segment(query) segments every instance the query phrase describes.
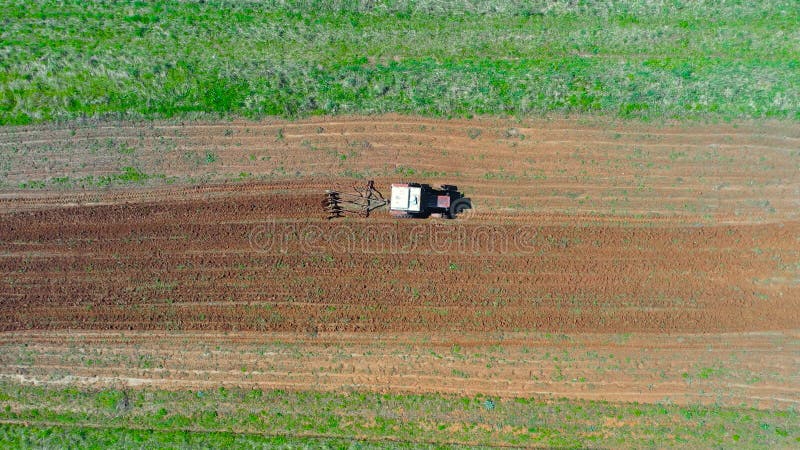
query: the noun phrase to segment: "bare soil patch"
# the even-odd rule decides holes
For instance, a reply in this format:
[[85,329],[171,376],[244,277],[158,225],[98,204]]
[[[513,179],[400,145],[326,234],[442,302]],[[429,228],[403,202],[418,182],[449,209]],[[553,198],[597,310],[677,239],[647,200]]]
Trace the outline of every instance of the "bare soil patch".
[[[378,118],[324,118],[293,122],[98,124],[5,129],[0,146],[10,157],[3,165],[0,201],[0,330],[5,331],[7,376],[39,380],[61,370],[74,381],[192,386],[208,383],[248,383],[276,387],[465,392],[489,391],[508,396],[546,393],[585,398],[745,402],[762,406],[796,404],[796,333],[800,325],[800,128],[793,124],[763,123],[712,126],[634,125],[583,119],[518,121],[488,119],[444,121],[386,115]],[[324,188],[347,189],[357,177],[373,178],[380,189],[400,180],[458,184],[473,200],[475,212],[458,220],[398,221],[381,212],[367,219],[326,221],[319,205]],[[190,358],[187,370],[143,371],[128,362],[137,346],[156,352],[173,368],[184,340],[197,351],[226,333],[265,332],[264,345],[274,345],[277,332],[302,348],[278,369],[255,356],[256,338],[232,338],[226,345],[251,353],[252,369],[235,367],[234,356],[212,361],[224,368],[214,369]],[[507,353],[502,368],[481,349],[473,360],[437,359],[397,336],[426,335],[450,348],[475,335],[522,333],[564,334],[581,342],[577,357],[570,342],[541,344],[550,357],[526,358],[524,338],[496,342]],[[62,342],[64,330],[78,330],[92,352],[102,352],[103,368],[54,363],[51,355],[72,351]],[[112,173],[127,165],[163,177],[107,188],[52,179],[83,180]],[[48,337],[30,365],[7,361],[20,343]],[[596,352],[642,361],[642,365],[593,363]],[[106,355],[94,338],[121,340],[123,331],[135,336]],[[563,349],[581,364],[563,365],[552,356]],[[635,333],[625,345],[601,343],[621,333]],[[45,189],[19,189],[17,183],[43,179]],[[333,347],[350,346],[352,357],[338,362]],[[314,338],[345,332],[327,348]],[[709,362],[703,342],[724,350]]]
[[321,333],[314,336],[300,333],[118,332],[57,331],[46,334],[35,332],[9,332],[0,334],[1,379],[57,386],[74,384],[96,388],[140,388],[206,391],[221,386],[251,389],[317,390],[343,392],[360,391],[427,393],[449,393],[467,396],[574,398],[594,400],[702,404],[784,409],[800,405],[798,364],[794,356],[800,349],[800,341],[796,334],[774,333],[649,335],[645,334],[575,334],[507,333],[427,334]]

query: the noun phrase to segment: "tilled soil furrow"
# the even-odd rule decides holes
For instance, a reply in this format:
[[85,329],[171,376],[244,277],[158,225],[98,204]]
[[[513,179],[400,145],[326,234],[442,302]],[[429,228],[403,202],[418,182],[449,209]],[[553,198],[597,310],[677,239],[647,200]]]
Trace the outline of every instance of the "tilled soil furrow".
[[0,215],[3,240],[0,245],[0,305],[0,327],[5,330],[45,328],[305,331],[317,329],[387,331],[438,329],[494,330],[537,329],[557,331],[731,331],[788,329],[797,326],[800,291],[797,261],[799,222],[701,226],[668,220],[571,222],[565,217],[531,214],[510,222],[487,214],[457,221],[395,221],[384,218],[330,221],[304,217],[318,206],[320,194],[275,190],[271,185],[254,185],[252,192],[241,186],[223,190],[225,197],[175,199],[159,188],[141,195],[155,199],[142,203],[65,207]]

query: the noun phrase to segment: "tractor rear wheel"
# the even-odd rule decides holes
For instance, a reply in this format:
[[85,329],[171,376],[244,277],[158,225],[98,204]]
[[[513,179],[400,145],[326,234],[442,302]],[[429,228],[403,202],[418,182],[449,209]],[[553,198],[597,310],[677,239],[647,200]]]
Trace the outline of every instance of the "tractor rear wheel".
[[462,198],[453,202],[450,206],[448,213],[448,218],[454,219],[460,214],[464,212],[464,211],[468,209],[472,209],[472,205],[470,199],[466,198]]

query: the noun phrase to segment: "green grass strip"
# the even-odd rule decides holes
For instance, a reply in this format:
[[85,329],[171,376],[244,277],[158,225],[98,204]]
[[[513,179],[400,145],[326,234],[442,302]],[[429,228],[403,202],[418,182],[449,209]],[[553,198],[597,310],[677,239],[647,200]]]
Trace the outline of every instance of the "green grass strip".
[[[113,446],[139,448],[141,442],[169,442],[176,439],[194,439],[198,443],[241,439],[263,442],[278,438],[328,440],[332,446],[349,445],[351,440],[382,444],[514,446],[535,445],[569,447],[592,446],[615,447],[626,446],[729,446],[737,442],[749,447],[786,447],[800,443],[800,430],[797,412],[694,405],[616,403],[559,399],[549,400],[530,398],[504,399],[483,396],[469,397],[430,394],[422,395],[403,394],[294,392],[218,388],[210,391],[92,390],[40,387],[5,382],[0,384],[0,423],[6,423],[0,445],[16,446],[20,439],[34,446],[62,445],[77,440],[106,443],[115,438]],[[21,424],[31,425],[31,429],[20,429]]]
[[475,114],[541,115],[549,113],[599,113],[643,119],[770,118],[800,120],[800,41],[789,38],[800,22],[800,8],[792,1],[753,2],[733,0],[721,2],[645,2],[626,0],[607,2],[518,2],[507,0],[456,2],[445,10],[432,1],[378,1],[368,6],[332,7],[326,2],[146,2],[22,1],[0,0],[0,126],[99,116],[161,118],[196,116],[294,117],[321,114],[402,112],[432,116],[469,116]]

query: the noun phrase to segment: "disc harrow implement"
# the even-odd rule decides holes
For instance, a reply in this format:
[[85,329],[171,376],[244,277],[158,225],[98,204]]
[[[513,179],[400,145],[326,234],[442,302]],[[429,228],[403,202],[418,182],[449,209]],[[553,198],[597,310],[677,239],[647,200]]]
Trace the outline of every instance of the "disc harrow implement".
[[375,189],[373,181],[369,181],[366,186],[354,186],[355,193],[345,193],[334,190],[326,190],[322,205],[327,214],[329,219],[345,217],[347,215],[353,215],[363,217],[368,217],[373,210],[386,206],[388,202],[379,191]]

